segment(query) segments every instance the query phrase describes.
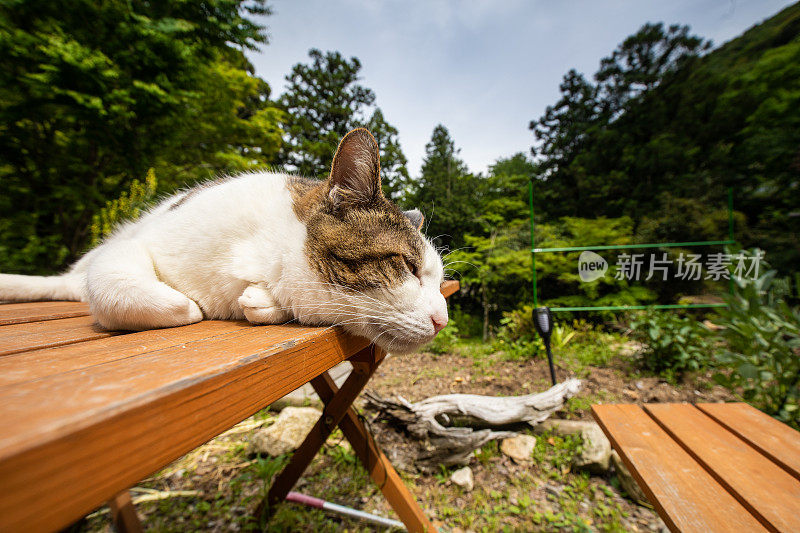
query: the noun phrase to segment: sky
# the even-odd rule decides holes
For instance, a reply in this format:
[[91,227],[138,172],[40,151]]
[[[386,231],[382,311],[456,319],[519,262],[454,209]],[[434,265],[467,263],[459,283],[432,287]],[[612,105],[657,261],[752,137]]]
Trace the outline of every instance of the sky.
[[409,161],[409,173],[418,177],[426,145],[436,124],[447,126],[462,157],[472,172],[484,172],[496,159],[531,150],[534,138],[527,126],[559,98],[558,86],[564,74],[573,67],[591,79],[602,58],[610,54],[622,40],[647,22],[688,24],[693,33],[720,45],[791,4],[784,0],[592,0],[497,0],[493,1],[445,0],[271,0],[274,14],[260,21],[268,26],[270,43],[249,56],[258,74],[270,84],[275,98],[285,90],[285,77],[295,63],[308,63],[308,49],[335,50],[361,61],[361,84],[372,89],[387,121],[398,129],[401,146]]

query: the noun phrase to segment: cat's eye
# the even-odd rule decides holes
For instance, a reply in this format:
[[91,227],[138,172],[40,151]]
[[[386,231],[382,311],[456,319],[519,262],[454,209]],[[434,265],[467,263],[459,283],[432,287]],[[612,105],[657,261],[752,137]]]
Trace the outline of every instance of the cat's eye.
[[404,258],[404,261],[410,273],[416,277],[420,278],[417,266],[407,258]]

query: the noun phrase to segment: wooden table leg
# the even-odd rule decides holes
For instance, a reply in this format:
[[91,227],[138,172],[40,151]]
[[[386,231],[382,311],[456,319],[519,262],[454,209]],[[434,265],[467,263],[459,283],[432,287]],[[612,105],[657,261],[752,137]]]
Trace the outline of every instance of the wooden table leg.
[[141,533],[143,530],[128,490],[123,490],[107,503],[110,508],[112,521],[116,530],[120,533]]
[[[369,473],[373,481],[377,484],[387,500],[410,532],[432,532],[436,531],[388,459],[377,446],[366,428],[351,406],[339,424],[345,436],[351,444],[354,451]],[[312,385],[323,402],[327,402],[338,393],[338,389],[334,381],[326,373],[312,381]]]
[[[333,395],[322,401],[325,405],[322,415],[305,439],[299,448],[295,451],[286,467],[275,478],[267,498],[267,505],[271,507],[283,500],[324,444],[330,434],[345,415],[348,409],[371,377],[377,365],[371,365],[358,361],[353,361],[353,370],[341,388]],[[258,510],[258,516],[263,516],[265,510],[262,503]],[[372,353],[373,349],[371,346],[363,350]],[[322,375],[327,376],[327,372]]]

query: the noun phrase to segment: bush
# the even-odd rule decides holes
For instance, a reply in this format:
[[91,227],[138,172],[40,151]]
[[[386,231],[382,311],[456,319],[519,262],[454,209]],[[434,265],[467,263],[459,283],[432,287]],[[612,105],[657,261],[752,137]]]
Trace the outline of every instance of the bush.
[[439,332],[435,338],[423,350],[439,355],[445,353],[451,350],[458,340],[458,334],[459,330],[456,324],[456,320],[451,316],[446,327]]
[[711,346],[708,330],[691,318],[678,315],[673,312],[649,309],[637,316],[631,323],[632,337],[643,344],[643,349],[637,354],[641,367],[672,380],[688,371],[698,370],[709,363]]
[[119,198],[107,202],[104,208],[94,215],[90,230],[91,234],[91,247],[95,246],[114,231],[122,223],[137,219],[143,211],[147,209],[155,197],[158,183],[154,170],[150,168],[143,183],[138,180],[133,180],[128,191],[123,191]]
[[775,278],[775,271],[769,271],[757,279],[735,279],[735,293],[728,297],[729,308],[720,312],[723,329],[720,333],[727,345],[725,350],[717,356],[720,363],[730,367],[731,373],[714,376],[717,382],[734,390],[740,389],[744,400],[761,410],[795,427],[800,428],[799,410],[800,396],[800,309],[790,307],[785,300],[788,286]]
[[[533,305],[524,305],[513,311],[504,313],[504,317],[501,321],[501,326],[495,344],[497,349],[503,350],[509,358],[514,359],[525,357],[534,357],[545,353],[544,342],[536,331],[532,317]],[[554,324],[551,336],[551,346],[555,349],[563,347],[572,340],[576,333],[568,324],[556,322],[554,317]]]
[[458,333],[460,338],[469,338],[480,337],[482,334],[482,322],[481,318],[462,310],[462,309],[458,304],[451,307],[449,312],[450,320],[458,324]]

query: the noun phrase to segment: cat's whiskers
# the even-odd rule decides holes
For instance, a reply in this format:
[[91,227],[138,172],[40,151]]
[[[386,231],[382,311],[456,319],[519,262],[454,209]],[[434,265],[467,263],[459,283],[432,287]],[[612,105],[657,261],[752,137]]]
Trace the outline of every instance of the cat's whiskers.
[[[336,296],[340,296],[344,298],[365,298],[378,304],[392,308],[392,306],[387,303],[368,295],[361,291],[355,289],[349,288],[344,289],[340,286],[329,282],[313,281],[302,281],[297,284],[316,284],[333,287],[336,291],[330,291]],[[315,289],[319,291],[324,289]]]

